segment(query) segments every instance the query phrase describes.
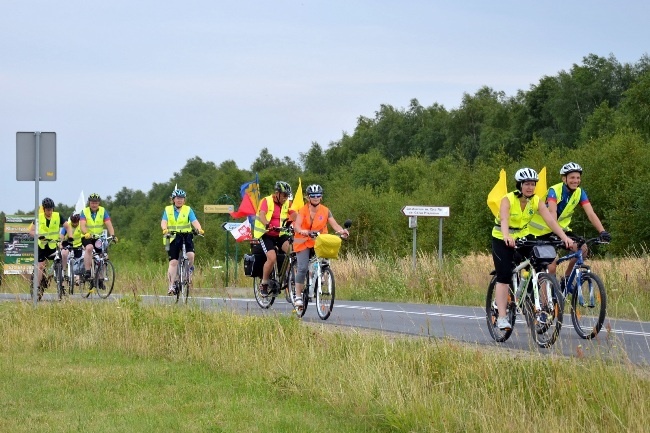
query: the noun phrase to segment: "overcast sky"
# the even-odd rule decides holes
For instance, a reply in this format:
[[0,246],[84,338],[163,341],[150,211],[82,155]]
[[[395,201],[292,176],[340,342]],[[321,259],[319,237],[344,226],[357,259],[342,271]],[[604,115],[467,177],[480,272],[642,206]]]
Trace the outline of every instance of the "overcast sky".
[[123,187],[148,192],[153,183],[167,182],[194,155],[218,165],[229,158],[246,170],[265,146],[277,158],[287,156],[295,160],[316,141],[324,147],[340,139],[344,132],[353,133],[358,116],[373,117],[381,103],[404,109],[414,97],[425,107],[438,102],[448,109],[459,107],[463,93],[472,94],[484,84],[510,96],[537,83],[541,77],[566,70],[590,53],[606,57],[612,54],[622,63],[635,63],[650,49],[649,1],[417,1],[349,0],[305,1],[188,0],[181,2],[115,0],[108,2],[69,0],[63,1],[0,0],[0,210],[7,213],[34,208],[34,181],[16,181],[16,131],[52,131],[57,133],[57,182],[39,182],[40,199],[47,196],[72,206],[81,192],[113,196]]

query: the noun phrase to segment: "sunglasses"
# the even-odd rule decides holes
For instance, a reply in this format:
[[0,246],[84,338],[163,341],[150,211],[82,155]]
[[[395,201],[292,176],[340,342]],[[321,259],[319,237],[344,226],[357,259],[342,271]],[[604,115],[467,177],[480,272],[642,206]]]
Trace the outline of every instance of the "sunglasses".
[[321,198],[322,196],[322,194],[309,194],[309,197],[312,198]]

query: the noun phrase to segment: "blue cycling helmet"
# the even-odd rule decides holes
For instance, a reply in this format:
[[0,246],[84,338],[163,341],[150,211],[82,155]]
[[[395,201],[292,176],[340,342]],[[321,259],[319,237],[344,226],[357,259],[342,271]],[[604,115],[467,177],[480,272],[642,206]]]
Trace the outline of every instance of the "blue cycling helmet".
[[172,192],[171,197],[173,199],[177,197],[184,198],[186,198],[186,193],[184,190],[180,189],[176,189]]

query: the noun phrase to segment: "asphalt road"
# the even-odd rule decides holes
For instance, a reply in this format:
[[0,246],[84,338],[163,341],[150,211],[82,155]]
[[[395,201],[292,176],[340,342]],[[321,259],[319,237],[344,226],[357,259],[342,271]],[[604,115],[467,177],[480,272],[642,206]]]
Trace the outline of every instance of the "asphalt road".
[[[467,307],[417,304],[337,301],[329,319],[325,321],[319,319],[311,303],[302,321],[322,324],[326,326],[338,326],[431,338],[446,338],[479,346],[492,347],[497,350],[528,351],[544,354],[577,357],[596,357],[646,366],[650,365],[650,322],[632,321],[607,318],[602,330],[594,340],[583,340],[575,333],[569,315],[565,313],[563,326],[558,340],[551,348],[543,349],[534,344],[523,317],[518,315],[513,333],[509,340],[503,343],[495,343],[487,329],[484,309],[480,307]],[[292,315],[292,307],[281,297],[268,309],[261,309],[253,298],[192,297],[189,302],[206,309],[221,310],[225,309],[247,314]],[[142,296],[144,303],[174,304],[175,299],[164,296]],[[32,301],[28,295],[0,294],[0,299]],[[53,301],[55,297],[46,293],[44,302]],[[113,295],[107,300],[97,300],[105,302],[120,296]]]

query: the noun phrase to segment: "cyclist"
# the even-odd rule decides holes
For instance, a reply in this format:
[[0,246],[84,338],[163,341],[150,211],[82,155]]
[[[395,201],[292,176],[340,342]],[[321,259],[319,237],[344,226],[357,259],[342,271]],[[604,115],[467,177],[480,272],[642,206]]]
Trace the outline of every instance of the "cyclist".
[[48,257],[55,253],[57,242],[61,240],[61,231],[65,232],[68,238],[73,237],[67,222],[61,220],[59,212],[54,212],[54,201],[47,197],[42,200],[42,205],[43,211],[39,213],[39,217],[36,224],[32,223],[29,229],[30,236],[35,237],[38,233],[38,282],[40,283],[45,266],[45,262]]
[[261,296],[268,296],[268,282],[271,271],[277,260],[276,247],[281,249],[286,253],[289,247],[289,236],[270,229],[284,226],[294,218],[295,211],[291,210],[288,199],[292,193],[290,185],[286,182],[277,180],[273,194],[263,198],[260,202],[253,229],[253,237],[260,240],[260,245],[266,256],[266,261],[263,267],[263,273],[259,289]]
[[[99,194],[95,193],[89,195],[88,200],[88,206],[81,211],[80,218],[80,229],[83,236],[82,245],[85,252],[84,257],[85,279],[90,281],[91,275],[92,254],[94,246],[94,241],[91,237],[100,235],[105,227],[109,235],[114,237],[114,243],[118,240],[115,236],[114,230],[109,213],[104,207],[100,206],[101,198]],[[100,285],[104,282],[100,280]]]
[[[578,205],[582,207],[590,222],[600,235],[601,240],[609,243],[611,236],[604,228],[588,199],[587,194],[580,186],[583,169],[580,165],[574,162],[568,162],[562,166],[560,173],[562,182],[554,185],[548,190],[546,198],[546,205],[551,214],[557,217],[558,223],[568,236],[574,236],[569,226],[573,215]],[[536,214],[529,224],[531,234],[542,239],[547,238],[552,235],[551,230],[541,217]],[[566,270],[567,279],[578,259],[575,258],[570,260]],[[549,272],[556,273],[556,262],[548,266]],[[582,245],[583,254],[587,254],[587,245]],[[577,250],[577,246],[574,246],[573,251]],[[566,283],[563,278],[560,283]]]
[[310,236],[310,232],[328,233],[327,224],[329,223],[335,231],[343,237],[347,237],[349,234],[348,230],[339,225],[328,208],[321,203],[323,192],[323,188],[317,184],[313,184],[306,187],[306,193],[308,197],[308,202],[299,210],[294,225],[295,229],[294,248],[297,260],[296,285],[296,296],[295,307],[303,307],[302,294],[308,270],[309,260],[314,253],[315,240]]
[[[170,246],[168,252],[169,263],[168,270],[168,295],[176,295],[175,284],[176,280],[179,254],[184,241],[190,267],[190,274],[194,269],[194,263],[195,257],[193,240],[192,235],[192,227],[194,227],[198,233],[203,234],[204,232],[197,218],[193,209],[185,204],[186,196],[186,192],[181,189],[175,189],[171,195],[172,204],[166,207],[162,214],[161,227],[163,235],[167,235],[169,231],[173,231],[190,234],[186,236],[172,236],[170,239]],[[163,243],[165,243],[165,237],[163,237]]]
[[506,308],[509,284],[512,277],[512,271],[515,265],[514,256],[515,239],[526,237],[529,233],[528,225],[534,215],[539,214],[556,235],[560,237],[568,248],[574,243],[564,232],[545,205],[540,205],[540,198],[534,194],[536,184],[539,179],[538,173],[533,168],[521,168],[515,174],[516,190],[505,195],[501,200],[499,217],[496,218],[492,231],[492,252],[496,275],[496,291],[495,295],[499,317],[496,324],[502,331],[512,328],[506,316]]

